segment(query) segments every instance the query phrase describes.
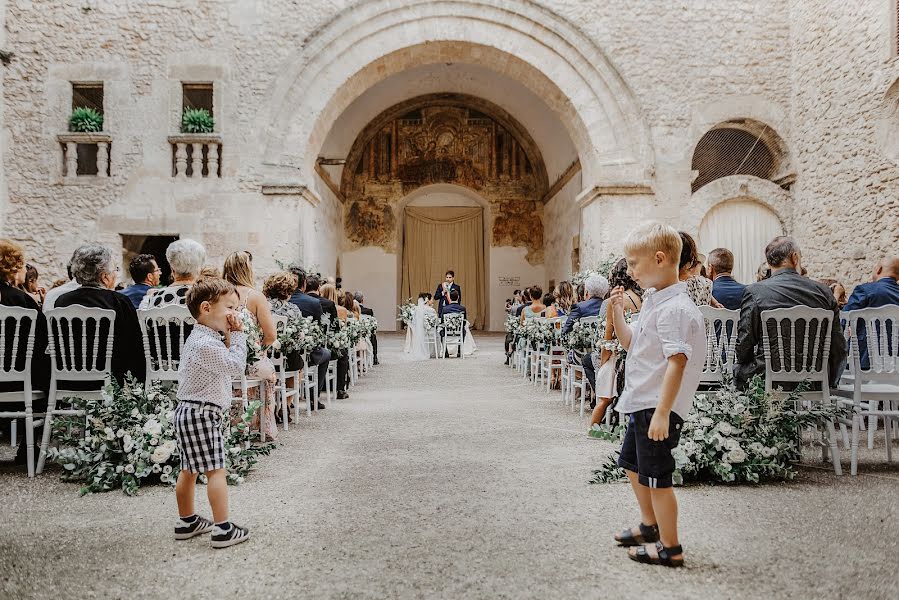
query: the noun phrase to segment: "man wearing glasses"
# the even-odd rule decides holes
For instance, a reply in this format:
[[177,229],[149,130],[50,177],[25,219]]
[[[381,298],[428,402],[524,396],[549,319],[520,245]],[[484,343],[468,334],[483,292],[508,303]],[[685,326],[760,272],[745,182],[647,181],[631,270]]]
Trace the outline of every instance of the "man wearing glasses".
[[132,285],[118,292],[127,297],[132,303],[136,309],[139,308],[141,301],[151,288],[159,285],[162,272],[158,265],[154,256],[149,254],[139,254],[130,261],[129,268],[129,272],[134,282]]

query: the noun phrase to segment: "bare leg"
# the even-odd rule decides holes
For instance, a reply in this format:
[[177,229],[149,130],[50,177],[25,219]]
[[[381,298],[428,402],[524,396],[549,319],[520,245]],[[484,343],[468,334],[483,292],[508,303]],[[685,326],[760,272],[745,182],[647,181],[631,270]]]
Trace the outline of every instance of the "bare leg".
[[605,416],[606,411],[612,400],[608,398],[599,397],[597,404],[592,413],[591,420],[591,426],[597,424],[601,423]]
[[[640,508],[642,523],[647,526],[655,525],[657,521],[651,494],[650,488],[639,483],[638,474],[626,469],[626,473],[629,479]],[[632,529],[632,535],[640,535],[639,526]]]
[[198,474],[190,472],[186,470],[181,470],[176,483],[176,497],[178,508],[179,516],[183,518],[191,516],[195,514],[194,500],[195,492],[195,485]]
[[229,520],[227,485],[227,475],[225,469],[216,469],[206,473],[207,477],[207,495],[212,511],[213,519],[215,523],[223,523]]
[[[679,545],[677,527],[678,507],[673,488],[654,489],[644,488],[649,490],[653,512],[658,519],[660,541],[664,547],[669,548]],[[657,550],[654,544],[646,545],[646,552],[654,558],[658,555]],[[670,558],[682,558],[682,554],[670,555]],[[636,549],[632,550],[631,555],[636,555]]]

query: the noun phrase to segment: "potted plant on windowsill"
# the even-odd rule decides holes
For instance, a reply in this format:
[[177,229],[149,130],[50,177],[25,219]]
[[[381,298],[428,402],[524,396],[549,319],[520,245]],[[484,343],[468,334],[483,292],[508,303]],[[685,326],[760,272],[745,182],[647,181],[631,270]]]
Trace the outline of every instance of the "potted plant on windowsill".
[[97,133],[102,132],[104,119],[102,114],[92,108],[84,107],[76,107],[73,111],[69,119],[69,131],[77,133]]
[[182,114],[181,133],[186,134],[211,134],[214,130],[214,120],[207,109],[195,109],[185,108]]

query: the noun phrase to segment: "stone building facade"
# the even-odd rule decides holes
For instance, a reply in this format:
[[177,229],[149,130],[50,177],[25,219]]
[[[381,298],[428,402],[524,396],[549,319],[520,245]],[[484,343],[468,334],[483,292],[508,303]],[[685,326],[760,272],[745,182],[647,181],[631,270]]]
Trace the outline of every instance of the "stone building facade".
[[[835,277],[853,285],[866,278],[875,260],[899,246],[899,77],[896,0],[712,0],[664,2],[653,0],[391,0],[316,2],[277,0],[146,0],[142,2],[0,0],[0,51],[13,53],[0,79],[0,212],[2,235],[17,239],[46,278],[61,276],[67,256],[81,242],[97,240],[122,249],[123,259],[161,237],[191,237],[205,243],[214,264],[235,249],[250,249],[260,276],[287,262],[342,276],[348,288],[363,290],[388,330],[400,287],[404,205],[483,205],[489,254],[485,282],[494,330],[502,326],[502,302],[516,286],[559,281],[619,250],[623,233],[640,220],[656,217],[698,235],[703,251],[725,242],[737,249],[778,228],[799,238],[811,276]],[[102,86],[103,132],[71,135],[67,123],[81,85]],[[216,125],[210,135],[182,135],[179,124],[191,85],[206,89]],[[753,235],[755,221],[768,224]]]

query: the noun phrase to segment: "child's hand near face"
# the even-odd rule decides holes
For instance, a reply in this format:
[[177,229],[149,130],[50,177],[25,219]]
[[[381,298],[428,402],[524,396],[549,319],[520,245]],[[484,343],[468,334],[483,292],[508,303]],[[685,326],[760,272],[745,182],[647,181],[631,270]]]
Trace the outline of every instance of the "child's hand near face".
[[623,312],[624,305],[625,291],[622,286],[617,286],[612,289],[609,300],[612,308],[618,310],[616,309],[621,309]]
[[238,332],[243,331],[243,326],[241,320],[235,312],[229,312],[227,316],[227,320],[229,329],[229,333],[232,332]]

